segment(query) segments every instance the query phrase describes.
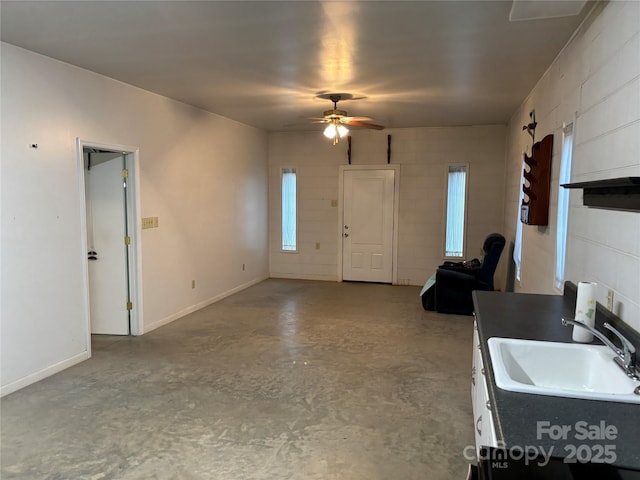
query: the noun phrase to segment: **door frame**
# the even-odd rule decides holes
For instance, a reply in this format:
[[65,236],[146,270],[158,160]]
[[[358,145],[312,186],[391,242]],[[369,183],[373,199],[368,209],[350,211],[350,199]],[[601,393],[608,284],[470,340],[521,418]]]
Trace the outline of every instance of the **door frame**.
[[387,170],[394,170],[394,197],[393,220],[392,271],[392,284],[397,285],[398,233],[399,205],[399,197],[400,165],[394,164],[387,164],[385,165],[341,165],[339,168],[339,183],[338,206],[338,260],[337,258],[338,268],[337,277],[339,282],[343,282],[343,251],[344,197],[344,171],[369,170],[378,170],[382,171]]
[[83,269],[83,277],[82,281],[87,350],[91,357],[91,331],[89,281],[87,220],[85,187],[84,156],[83,151],[85,147],[120,152],[126,155],[128,173],[127,198],[128,231],[131,238],[131,247],[129,253],[130,298],[133,305],[130,315],[130,334],[135,336],[143,334],[142,299],[141,224],[139,220],[140,210],[140,201],[139,148],[135,146],[103,143],[76,138],[76,145],[78,185],[78,192],[80,203],[81,254]]

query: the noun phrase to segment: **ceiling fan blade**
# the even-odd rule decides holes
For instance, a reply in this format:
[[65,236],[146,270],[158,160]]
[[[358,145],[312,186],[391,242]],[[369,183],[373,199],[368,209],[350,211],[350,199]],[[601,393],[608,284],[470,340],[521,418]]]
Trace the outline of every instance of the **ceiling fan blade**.
[[386,127],[379,125],[355,120],[351,120],[353,121],[347,122],[347,125],[366,128],[370,129],[381,130],[382,130]]
[[325,117],[306,117],[306,120],[316,123],[325,123],[330,121],[330,119]]
[[352,121],[354,121],[367,122],[372,120],[372,118],[363,116],[358,116],[350,117],[352,116],[348,116],[341,118],[341,122],[344,123],[348,123]]

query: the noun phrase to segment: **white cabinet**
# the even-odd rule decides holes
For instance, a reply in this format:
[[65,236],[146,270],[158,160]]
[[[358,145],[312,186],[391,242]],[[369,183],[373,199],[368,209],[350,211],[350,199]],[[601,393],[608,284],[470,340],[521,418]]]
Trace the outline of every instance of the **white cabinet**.
[[479,451],[481,446],[489,446],[498,447],[489,398],[487,384],[476,323],[474,321],[473,350],[472,373],[472,403],[473,411],[476,453],[479,457]]

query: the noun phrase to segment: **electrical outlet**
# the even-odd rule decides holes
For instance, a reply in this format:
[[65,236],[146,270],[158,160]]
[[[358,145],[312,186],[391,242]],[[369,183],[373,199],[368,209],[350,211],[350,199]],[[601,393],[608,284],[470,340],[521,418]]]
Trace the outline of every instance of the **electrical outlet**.
[[608,291],[607,300],[607,309],[612,312],[613,312],[614,300],[614,291],[613,289],[609,289]]
[[316,250],[320,250],[320,242],[316,242],[315,244],[315,248]]
[[192,280],[192,284],[191,288],[194,289],[195,289],[196,285],[196,281],[194,280]]

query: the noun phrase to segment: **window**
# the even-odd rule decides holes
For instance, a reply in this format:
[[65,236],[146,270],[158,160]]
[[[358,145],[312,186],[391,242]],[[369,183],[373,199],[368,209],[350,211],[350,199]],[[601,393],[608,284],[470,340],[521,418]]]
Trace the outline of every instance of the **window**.
[[525,178],[524,180],[525,163],[523,158],[521,181],[520,179],[519,198],[517,208],[516,229],[514,246],[513,257],[515,265],[515,274],[517,282],[521,280],[521,268],[522,246],[523,225],[521,221],[521,208],[524,197],[524,193],[523,189]]
[[[556,289],[561,289],[564,282],[564,271],[565,267],[569,204],[569,190],[559,186],[557,217],[555,283]],[[568,124],[563,130],[562,154],[560,167],[559,184],[570,183],[572,154],[573,140],[573,124]]]
[[466,197],[466,189],[467,165],[449,165],[448,170],[447,197],[446,233],[445,250],[445,257],[464,257],[464,249]]
[[296,168],[282,168],[282,240],[281,247],[283,251],[297,251],[297,203]]

